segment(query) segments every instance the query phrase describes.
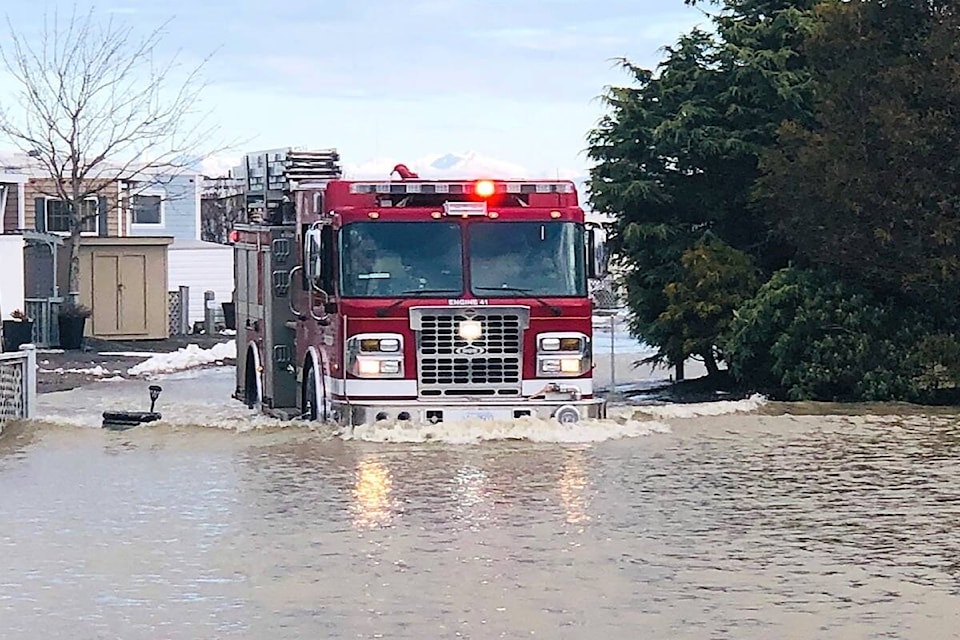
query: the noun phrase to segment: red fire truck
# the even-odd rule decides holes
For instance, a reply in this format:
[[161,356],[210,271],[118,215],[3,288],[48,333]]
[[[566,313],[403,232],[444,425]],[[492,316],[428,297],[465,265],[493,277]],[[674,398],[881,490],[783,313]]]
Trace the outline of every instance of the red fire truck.
[[474,179],[426,181],[399,164],[387,180],[342,181],[336,151],[300,152],[283,151],[246,157],[247,204],[263,221],[235,227],[237,354],[236,397],[273,415],[355,425],[383,420],[431,423],[468,419],[554,418],[564,423],[605,416],[605,404],[592,387],[592,309],[586,279],[598,270],[592,230],[587,228],[572,181]]

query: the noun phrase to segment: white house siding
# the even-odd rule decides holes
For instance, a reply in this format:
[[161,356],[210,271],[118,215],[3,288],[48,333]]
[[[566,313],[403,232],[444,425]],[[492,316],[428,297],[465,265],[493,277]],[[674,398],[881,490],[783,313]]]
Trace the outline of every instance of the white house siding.
[[21,236],[13,235],[0,235],[0,316],[4,319],[10,319],[11,312],[18,309],[24,311],[24,241]]
[[231,301],[234,289],[233,256],[233,247],[194,240],[175,239],[168,249],[168,287],[172,292],[183,286],[189,287],[189,316],[191,324],[204,320],[204,291],[213,291],[218,303]]

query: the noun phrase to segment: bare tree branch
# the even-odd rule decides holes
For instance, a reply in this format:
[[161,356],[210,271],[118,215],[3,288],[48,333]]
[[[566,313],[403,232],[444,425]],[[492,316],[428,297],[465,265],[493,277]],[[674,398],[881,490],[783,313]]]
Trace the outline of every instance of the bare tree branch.
[[[210,155],[227,150],[234,145],[213,145],[218,129],[198,107],[205,85],[202,75],[210,57],[194,65],[185,65],[179,53],[162,62],[157,55],[169,21],[140,37],[131,26],[118,23],[111,17],[101,21],[93,9],[81,14],[76,7],[63,19],[58,11],[45,15],[39,37],[27,36],[6,17],[7,37],[0,40],[0,60],[19,88],[13,99],[0,98],[0,136],[33,159],[49,180],[49,195],[68,204],[71,257],[69,291],[78,291],[79,241],[82,224],[96,215],[84,211],[84,201],[114,194],[118,183],[131,183],[128,199],[150,184],[184,173]],[[125,205],[117,197],[108,199],[111,209]]]

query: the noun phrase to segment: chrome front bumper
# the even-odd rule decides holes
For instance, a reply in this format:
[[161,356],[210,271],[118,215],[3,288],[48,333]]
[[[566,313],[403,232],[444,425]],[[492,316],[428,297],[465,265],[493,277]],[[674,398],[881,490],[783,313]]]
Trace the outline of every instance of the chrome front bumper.
[[339,423],[350,426],[373,423],[382,420],[407,420],[411,422],[425,424],[441,422],[454,422],[464,420],[510,420],[529,416],[544,419],[554,418],[562,422],[574,423],[580,420],[606,418],[606,401],[600,398],[573,400],[557,400],[549,399],[502,401],[484,401],[472,400],[435,402],[411,400],[407,401],[367,400],[333,401],[333,413]]

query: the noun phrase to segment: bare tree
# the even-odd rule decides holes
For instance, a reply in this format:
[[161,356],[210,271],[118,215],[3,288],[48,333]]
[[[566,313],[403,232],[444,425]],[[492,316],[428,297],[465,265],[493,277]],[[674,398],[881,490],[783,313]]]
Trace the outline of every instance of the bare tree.
[[209,148],[216,130],[198,110],[200,94],[205,85],[199,75],[207,60],[193,66],[183,64],[177,55],[158,63],[158,51],[167,23],[139,38],[132,28],[109,17],[101,20],[93,10],[78,14],[76,7],[65,21],[56,13],[44,17],[41,33],[36,38],[23,35],[7,18],[7,38],[0,42],[0,58],[19,88],[14,99],[0,105],[0,134],[33,159],[49,179],[48,194],[67,209],[60,214],[68,216],[70,257],[68,288],[74,302],[79,290],[79,243],[84,224],[109,208],[122,206],[116,195],[119,181],[142,186],[149,185],[152,176],[181,173],[218,149]]
[[247,214],[245,197],[242,189],[235,179],[219,177],[211,179],[205,179],[201,202],[201,240],[224,244],[229,244],[229,234],[236,224],[249,222]]

